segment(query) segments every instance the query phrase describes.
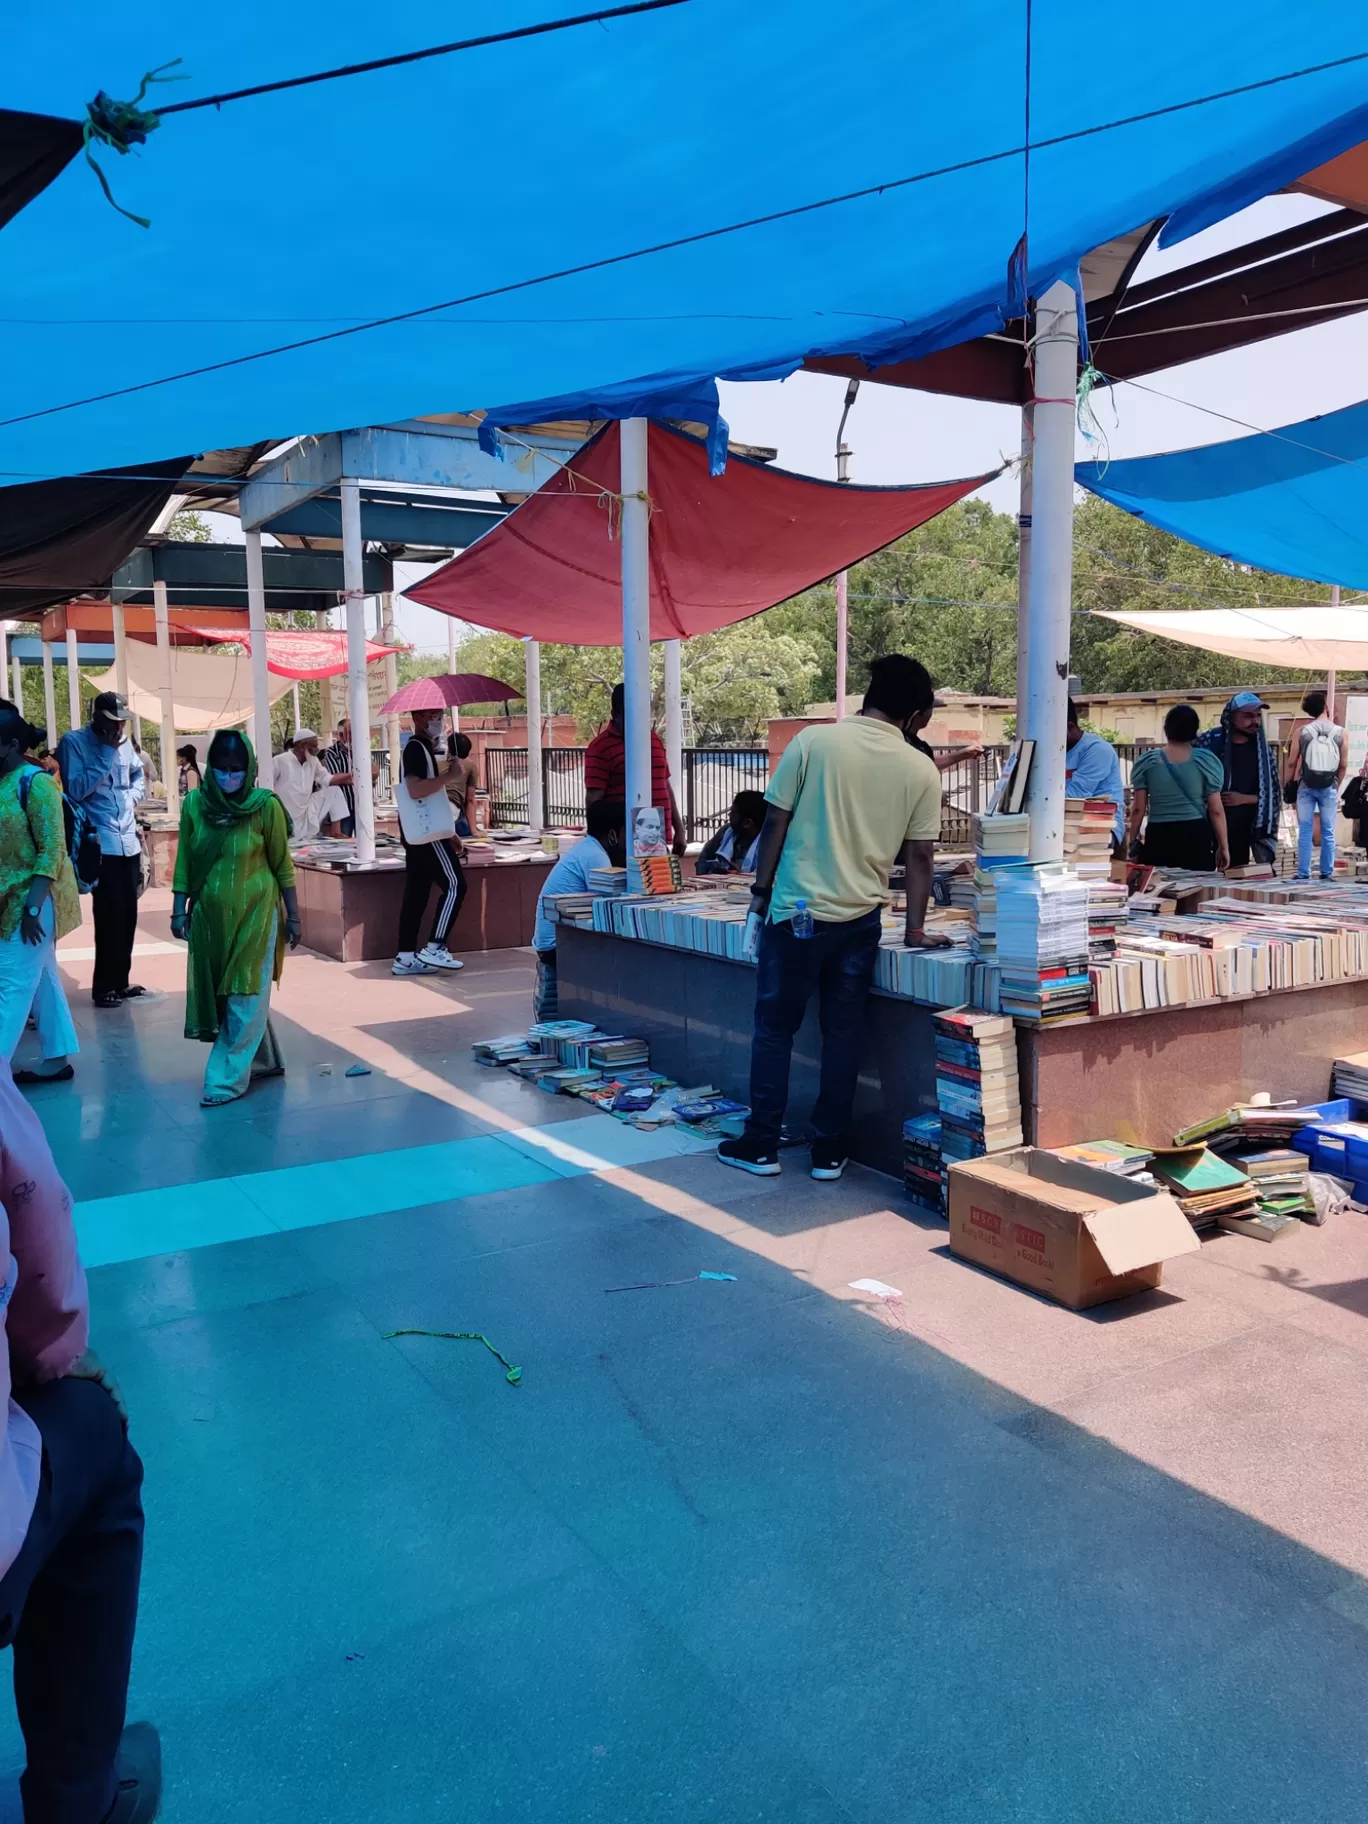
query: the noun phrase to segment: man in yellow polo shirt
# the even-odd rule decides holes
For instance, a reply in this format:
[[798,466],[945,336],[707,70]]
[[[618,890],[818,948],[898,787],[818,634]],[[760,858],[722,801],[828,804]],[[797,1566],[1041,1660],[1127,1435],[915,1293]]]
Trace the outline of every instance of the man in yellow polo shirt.
[[803,730],[785,750],[766,794],[769,807],[760,840],[752,909],[765,920],[760,937],[750,1083],[751,1112],[743,1136],[718,1146],[721,1162],[762,1176],[779,1173],[778,1143],[787,1100],[792,1044],[814,990],[819,993],[823,1041],[819,1091],[812,1113],[811,1172],[814,1179],[838,1179],[847,1161],[846,1137],[858,1075],[864,1007],[873,981],[890,872],[901,853],[906,869],[907,904],[905,942],[910,947],[945,947],[947,939],[926,936],[923,926],[941,817],[941,779],[935,764],[904,739],[934,701],[931,680],[922,664],[895,653],[874,661],[862,709],[856,717]]

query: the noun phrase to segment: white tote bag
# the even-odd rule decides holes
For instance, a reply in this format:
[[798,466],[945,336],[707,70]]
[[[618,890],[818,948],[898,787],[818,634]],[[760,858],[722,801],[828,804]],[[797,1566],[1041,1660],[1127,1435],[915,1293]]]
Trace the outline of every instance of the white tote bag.
[[411,845],[428,844],[455,836],[455,812],[445,789],[417,798],[412,796],[406,779],[400,779],[395,793],[401,830],[406,841]]

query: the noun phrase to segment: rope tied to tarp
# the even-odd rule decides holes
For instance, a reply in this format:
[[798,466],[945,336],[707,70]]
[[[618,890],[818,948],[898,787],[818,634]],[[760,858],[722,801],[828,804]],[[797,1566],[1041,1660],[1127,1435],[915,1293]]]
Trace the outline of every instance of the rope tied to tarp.
[[105,173],[91,150],[94,141],[124,157],[136,145],[145,144],[150,133],[162,123],[158,111],[140,107],[150,85],[188,80],[185,75],[168,75],[163,72],[175,69],[182,60],[178,58],[144,74],[137,95],[130,101],[117,101],[101,89],[87,107],[87,117],[83,129],[83,143],[86,160],[96,175],[107,200],[115,210],[144,228],[150,228],[151,221],[125,208],[116,201]]
[[1076,419],[1079,431],[1089,443],[1098,445],[1101,472],[1105,473],[1110,461],[1109,442],[1104,428],[1098,421],[1093,403],[1093,395],[1098,387],[1108,388],[1110,381],[1087,359],[1078,380],[1076,395]]

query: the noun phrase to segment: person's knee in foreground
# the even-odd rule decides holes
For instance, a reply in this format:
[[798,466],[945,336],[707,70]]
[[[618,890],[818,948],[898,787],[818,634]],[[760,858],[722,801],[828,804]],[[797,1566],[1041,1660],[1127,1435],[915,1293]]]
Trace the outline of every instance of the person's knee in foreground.
[[845,1167],[861,1045],[861,1023],[875,968],[891,869],[901,854],[906,872],[905,944],[910,948],[944,948],[949,940],[930,936],[923,929],[941,813],[940,776],[934,763],[903,738],[933,702],[933,685],[923,665],[896,653],[875,661],[861,712],[854,718],[804,729],[784,752],[765,796],[769,806],[759,843],[752,910],[761,920],[750,1085],[750,1113],[744,1135],[718,1146],[721,1162],[764,1176],[779,1173],[779,1139],[787,1101],[792,1044],[814,990],[819,994],[822,1052],[819,1092],[811,1116],[811,1172],[818,1179],[836,1179]]
[[142,1549],[141,1464],[126,1435],[126,1418],[117,1388],[88,1347],[88,1301],[72,1223],[72,1206],[36,1117],[0,1072],[0,1180],[7,1302],[0,1305],[5,1347],[0,1353],[0,1393],[12,1394],[0,1443],[0,1644],[13,1647],[15,1700],[28,1760],[20,1782],[25,1824],[147,1824],[157,1815],[161,1783],[159,1742],[150,1724],[125,1729],[125,1708],[137,1612]]
[[601,799],[586,807],[586,835],[560,858],[542,886],[533,938],[533,947],[537,964],[537,976],[534,994],[534,1017],[538,1022],[558,1018],[557,927],[550,916],[548,902],[563,894],[581,894],[590,891],[590,876],[593,871],[622,866],[625,858],[626,805]]

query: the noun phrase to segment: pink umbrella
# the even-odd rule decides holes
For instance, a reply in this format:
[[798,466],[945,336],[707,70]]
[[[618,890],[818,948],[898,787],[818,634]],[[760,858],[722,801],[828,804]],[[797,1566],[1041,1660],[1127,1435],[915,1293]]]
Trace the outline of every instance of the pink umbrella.
[[390,716],[418,710],[465,706],[469,704],[521,700],[522,693],[519,689],[494,678],[478,674],[437,674],[417,679],[404,686],[381,707],[380,714]]

